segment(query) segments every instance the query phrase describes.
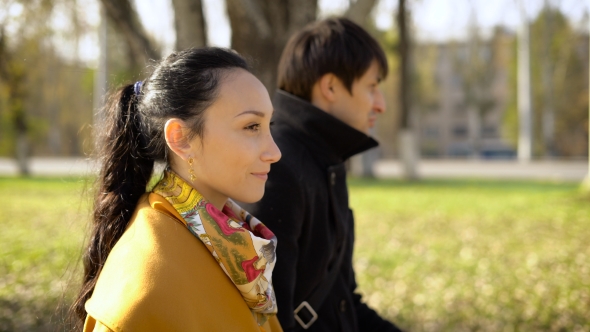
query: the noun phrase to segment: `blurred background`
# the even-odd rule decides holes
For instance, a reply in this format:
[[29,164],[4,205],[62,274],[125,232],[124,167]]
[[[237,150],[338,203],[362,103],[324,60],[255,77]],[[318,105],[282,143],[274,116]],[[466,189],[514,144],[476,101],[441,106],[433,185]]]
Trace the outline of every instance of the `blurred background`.
[[387,102],[387,112],[381,116],[373,133],[382,145],[349,161],[351,200],[357,220],[356,267],[360,293],[383,315],[412,331],[590,331],[590,250],[586,244],[590,234],[590,211],[584,179],[588,177],[589,60],[590,2],[578,0],[55,0],[0,0],[0,201],[4,203],[0,215],[0,331],[50,331],[66,329],[67,307],[80,279],[79,261],[91,204],[93,130],[100,130],[100,109],[106,93],[122,84],[145,79],[153,62],[179,49],[209,45],[233,48],[250,59],[255,73],[273,95],[278,59],[289,35],[309,22],[333,15],[347,16],[364,27],[384,46],[391,72],[381,86]]
[[[28,1],[0,0],[0,159],[0,173],[24,174],[44,167],[36,157],[85,157],[92,151],[91,126],[99,120],[96,113],[103,101],[105,92],[124,83],[144,79],[150,70],[145,67],[176,49],[208,45],[230,47],[251,58],[257,74],[272,94],[275,88],[276,65],[283,47],[291,33],[312,20],[332,15],[344,15],[364,26],[380,41],[388,54],[391,73],[382,86],[389,107],[374,132],[382,146],[351,163],[353,174],[406,177],[429,176],[433,160],[476,160],[571,161],[579,167],[573,178],[584,177],[584,166],[574,161],[586,163],[588,155],[588,58],[589,4],[585,0],[507,0],[490,2],[481,0],[406,0],[402,11],[398,0],[308,0],[296,2],[281,1],[147,0],[141,1],[47,0]],[[444,164],[440,167],[456,168],[456,163]],[[52,168],[51,160],[47,160],[46,168]],[[421,169],[419,159],[427,161]],[[508,169],[505,163],[494,163]]]

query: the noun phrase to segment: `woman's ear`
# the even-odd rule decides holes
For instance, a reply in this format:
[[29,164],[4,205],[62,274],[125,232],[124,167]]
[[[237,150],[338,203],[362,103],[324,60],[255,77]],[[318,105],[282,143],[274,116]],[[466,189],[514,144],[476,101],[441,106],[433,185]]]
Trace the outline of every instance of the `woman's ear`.
[[164,130],[164,134],[166,142],[171,151],[175,153],[179,157],[184,160],[188,159],[191,152],[191,145],[188,138],[188,131],[186,128],[185,122],[181,120],[176,118],[168,119],[165,125]]

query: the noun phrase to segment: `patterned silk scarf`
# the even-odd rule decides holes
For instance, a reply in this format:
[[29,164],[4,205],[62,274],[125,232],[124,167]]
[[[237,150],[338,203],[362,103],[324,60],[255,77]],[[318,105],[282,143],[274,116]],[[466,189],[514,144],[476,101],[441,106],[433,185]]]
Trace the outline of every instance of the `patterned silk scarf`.
[[171,170],[165,170],[163,179],[154,187],[153,192],[164,197],[177,211],[185,221],[192,234],[202,241],[240,292],[246,303],[252,312],[259,326],[263,325],[269,317],[276,314],[277,310],[276,301],[271,279],[276,260],[275,252],[277,243],[275,235],[262,223],[229,199],[221,212],[210,203],[197,191]]

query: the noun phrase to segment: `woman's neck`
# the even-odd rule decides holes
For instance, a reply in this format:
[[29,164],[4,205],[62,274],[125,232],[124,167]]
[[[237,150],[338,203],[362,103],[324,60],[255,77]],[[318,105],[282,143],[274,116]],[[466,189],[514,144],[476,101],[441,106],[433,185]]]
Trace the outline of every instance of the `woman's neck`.
[[197,185],[199,184],[194,184],[188,183],[194,188],[204,197],[206,201],[207,201],[217,208],[218,210],[222,211],[226,203],[227,203],[228,197],[217,192],[211,192],[208,190],[204,188],[199,188],[202,187]]
[[198,191],[205,199],[219,210],[221,211],[227,202],[228,196],[221,193],[198,179],[194,181],[190,181],[190,174],[183,174],[183,170],[177,170],[175,167],[171,166],[171,170],[184,180],[185,184],[186,183]]

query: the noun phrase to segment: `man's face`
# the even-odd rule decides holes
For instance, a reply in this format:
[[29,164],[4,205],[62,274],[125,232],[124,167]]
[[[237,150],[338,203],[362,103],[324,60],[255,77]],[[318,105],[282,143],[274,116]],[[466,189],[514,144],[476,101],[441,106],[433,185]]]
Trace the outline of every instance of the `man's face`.
[[351,94],[342,84],[335,94],[335,100],[330,110],[330,114],[352,127],[364,133],[369,134],[369,129],[374,126],[377,114],[385,112],[385,103],[383,95],[378,85],[381,80],[379,66],[377,61],[373,61],[367,71],[359,78],[353,82]]

